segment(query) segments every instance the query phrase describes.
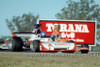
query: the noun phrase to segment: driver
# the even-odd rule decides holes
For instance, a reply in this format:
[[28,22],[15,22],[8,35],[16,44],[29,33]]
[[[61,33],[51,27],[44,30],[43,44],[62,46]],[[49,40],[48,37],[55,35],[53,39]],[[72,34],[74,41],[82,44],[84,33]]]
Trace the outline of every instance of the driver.
[[34,30],[33,28],[32,33],[39,34],[43,31],[40,29],[41,24],[34,24]]
[[60,33],[59,32],[60,26],[59,25],[55,25],[54,28],[54,30],[51,36],[51,37],[53,40],[54,41],[61,39]]

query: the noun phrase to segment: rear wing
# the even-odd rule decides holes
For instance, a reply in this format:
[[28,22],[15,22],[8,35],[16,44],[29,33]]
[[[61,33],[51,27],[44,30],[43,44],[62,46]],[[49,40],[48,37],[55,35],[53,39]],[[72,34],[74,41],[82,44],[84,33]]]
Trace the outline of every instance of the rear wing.
[[32,37],[30,36],[35,33],[30,32],[12,32],[12,36],[15,37]]

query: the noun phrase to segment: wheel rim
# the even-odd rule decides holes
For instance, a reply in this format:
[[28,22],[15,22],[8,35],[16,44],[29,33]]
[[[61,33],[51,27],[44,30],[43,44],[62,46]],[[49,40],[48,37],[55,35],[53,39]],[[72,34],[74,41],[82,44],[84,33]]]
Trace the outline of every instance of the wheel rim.
[[35,47],[36,47],[34,43],[33,45],[33,49],[35,53],[36,49]]
[[32,42],[32,44],[30,44],[30,48],[34,53],[35,51],[35,46]]
[[9,47],[10,50],[12,50],[12,43],[14,42],[11,41],[8,47]]

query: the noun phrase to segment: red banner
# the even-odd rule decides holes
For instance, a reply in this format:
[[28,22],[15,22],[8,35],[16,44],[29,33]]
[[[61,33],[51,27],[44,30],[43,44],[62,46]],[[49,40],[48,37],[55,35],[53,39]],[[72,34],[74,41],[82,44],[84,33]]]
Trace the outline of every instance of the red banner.
[[77,44],[88,43],[86,44],[94,45],[95,41],[95,22],[88,22],[84,21],[86,22],[82,21],[55,21],[51,20],[53,21],[49,20],[40,20],[39,22],[42,26],[41,27],[42,31],[45,31],[47,35],[51,35],[54,29],[54,25],[60,25],[60,30],[59,31],[61,35],[61,37],[71,39],[69,40],[74,40]]

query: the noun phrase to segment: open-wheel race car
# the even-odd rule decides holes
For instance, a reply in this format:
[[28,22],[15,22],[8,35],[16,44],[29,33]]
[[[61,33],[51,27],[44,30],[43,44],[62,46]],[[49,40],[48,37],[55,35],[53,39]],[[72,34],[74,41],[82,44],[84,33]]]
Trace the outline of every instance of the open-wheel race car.
[[[65,39],[63,39],[57,31],[56,29],[58,29],[56,25],[54,33],[50,35],[46,35],[46,33],[41,31],[40,26],[42,25],[38,24],[35,24],[35,29],[32,30],[32,32],[12,32],[12,36],[13,35],[10,42],[9,43],[9,49],[13,51],[21,51],[25,48],[29,48],[30,49],[34,52],[50,52],[48,51],[53,52],[58,51],[67,52],[71,52],[72,53],[76,51],[77,49],[77,46],[75,42],[71,40]],[[88,53],[89,49],[89,48],[87,44],[82,44],[80,48],[77,50],[79,51],[82,53]]]

